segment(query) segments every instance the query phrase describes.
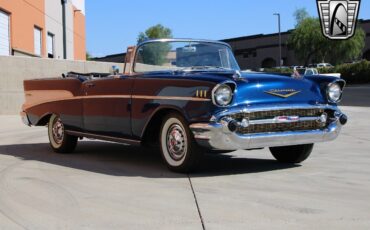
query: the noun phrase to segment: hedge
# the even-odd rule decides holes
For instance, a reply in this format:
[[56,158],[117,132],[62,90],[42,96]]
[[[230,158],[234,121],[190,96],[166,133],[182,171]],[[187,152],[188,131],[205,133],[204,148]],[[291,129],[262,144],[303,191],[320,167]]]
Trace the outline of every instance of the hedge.
[[[357,84],[370,83],[370,62],[368,61],[362,61],[357,63],[349,64],[342,64],[335,67],[332,71],[336,73],[341,73],[341,77],[342,79],[346,80],[347,84]],[[322,73],[321,70],[320,68],[319,72]]]

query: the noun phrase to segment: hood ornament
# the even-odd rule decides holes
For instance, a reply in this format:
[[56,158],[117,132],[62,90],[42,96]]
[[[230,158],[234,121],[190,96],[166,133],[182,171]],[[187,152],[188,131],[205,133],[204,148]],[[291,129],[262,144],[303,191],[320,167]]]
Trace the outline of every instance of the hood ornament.
[[287,98],[295,95],[301,92],[302,91],[293,90],[295,89],[271,89],[273,90],[265,91],[265,93],[275,96],[283,98]]

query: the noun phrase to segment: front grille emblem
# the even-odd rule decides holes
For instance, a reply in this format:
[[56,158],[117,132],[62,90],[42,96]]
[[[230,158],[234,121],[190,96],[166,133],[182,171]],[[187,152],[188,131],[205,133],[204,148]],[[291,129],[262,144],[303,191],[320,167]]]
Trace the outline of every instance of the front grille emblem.
[[300,121],[300,117],[298,116],[278,116],[274,118],[274,121],[277,123],[289,123],[296,122]]
[[302,91],[298,91],[293,89],[271,89],[273,90],[266,91],[264,92],[271,95],[276,96],[283,98],[287,98],[297,94],[301,92]]

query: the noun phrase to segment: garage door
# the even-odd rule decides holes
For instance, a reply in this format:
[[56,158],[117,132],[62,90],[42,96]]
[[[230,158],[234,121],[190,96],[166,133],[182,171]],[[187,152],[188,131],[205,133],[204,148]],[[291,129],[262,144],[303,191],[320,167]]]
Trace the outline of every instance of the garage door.
[[0,12],[0,55],[7,55],[7,57],[10,53],[10,45],[9,26],[9,15],[1,11]]

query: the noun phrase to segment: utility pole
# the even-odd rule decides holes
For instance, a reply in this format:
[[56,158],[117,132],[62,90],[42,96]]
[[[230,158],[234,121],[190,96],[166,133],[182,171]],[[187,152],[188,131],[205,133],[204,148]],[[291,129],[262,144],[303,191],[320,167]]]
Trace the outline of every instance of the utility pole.
[[66,59],[67,59],[67,39],[66,18],[66,8],[67,0],[61,0],[62,8],[62,16],[63,32],[63,58]]
[[280,13],[274,13],[273,15],[277,16],[278,18],[278,23],[279,39],[279,66],[281,69],[282,65],[282,47],[281,32],[281,22]]

